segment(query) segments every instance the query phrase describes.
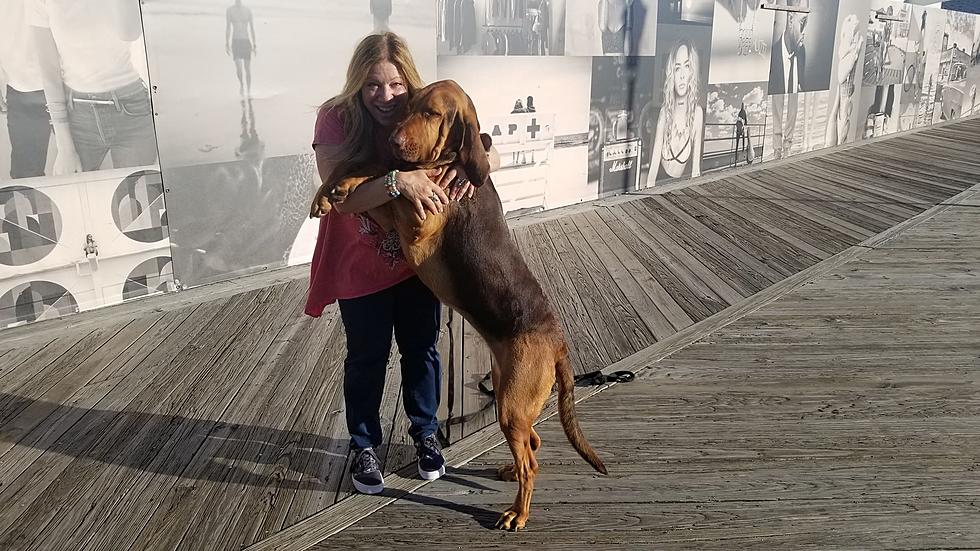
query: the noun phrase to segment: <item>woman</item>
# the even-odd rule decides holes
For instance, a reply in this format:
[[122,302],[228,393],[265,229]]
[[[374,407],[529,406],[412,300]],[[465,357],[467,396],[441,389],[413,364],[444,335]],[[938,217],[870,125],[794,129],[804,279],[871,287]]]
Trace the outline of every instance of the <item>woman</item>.
[[[441,305],[405,263],[396,232],[385,232],[365,212],[392,200],[411,200],[421,218],[441,211],[449,201],[472,196],[474,190],[459,167],[451,167],[439,183],[432,182],[425,171],[393,172],[363,183],[322,217],[312,267],[306,313],[317,318],[326,306],[337,299],[347,336],[344,383],[347,422],[353,456],[351,475],[355,490],[373,494],[384,490],[380,464],[374,449],[383,443],[379,413],[393,332],[400,351],[404,406],[410,421],[409,433],[417,445],[419,475],[431,481],[445,473],[444,462],[436,436],[441,368],[437,350]],[[411,95],[424,86],[404,40],[391,32],[365,37],[354,51],[342,93],[326,102],[318,111],[313,144],[320,179],[326,182],[340,159],[391,158],[388,139]],[[491,168],[499,166],[499,159],[491,154]]]
[[857,71],[859,62],[862,58],[861,53],[865,42],[863,29],[857,16],[852,14],[847,16],[841,25],[840,44],[841,52],[837,67],[837,85],[829,114],[825,138],[826,146],[836,146],[851,140],[850,132],[853,126],[852,116],[854,111]]
[[699,176],[704,118],[704,109],[698,104],[701,91],[699,60],[698,54],[689,41],[681,40],[674,44],[667,58],[664,92],[664,102],[659,115],[654,138],[650,169],[647,178],[647,187],[653,186],[657,182],[670,179]]

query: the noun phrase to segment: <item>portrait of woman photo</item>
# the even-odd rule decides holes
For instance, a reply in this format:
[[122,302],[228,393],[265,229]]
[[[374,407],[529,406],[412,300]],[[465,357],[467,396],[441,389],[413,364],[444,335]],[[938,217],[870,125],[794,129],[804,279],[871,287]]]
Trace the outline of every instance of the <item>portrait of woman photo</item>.
[[682,39],[673,43],[666,56],[665,71],[664,97],[653,138],[653,149],[646,187],[650,187],[656,183],[679,178],[698,177],[701,172],[700,164],[705,113],[702,95],[703,86],[699,52],[692,42]]

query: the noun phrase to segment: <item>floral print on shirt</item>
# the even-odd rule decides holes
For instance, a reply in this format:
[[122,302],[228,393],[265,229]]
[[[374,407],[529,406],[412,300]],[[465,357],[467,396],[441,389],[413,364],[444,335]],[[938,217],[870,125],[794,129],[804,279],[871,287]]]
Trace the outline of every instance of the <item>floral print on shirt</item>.
[[369,216],[359,213],[357,216],[360,222],[358,232],[362,235],[371,239],[380,257],[387,262],[388,266],[393,269],[405,260],[400,244],[400,240],[396,231],[392,231],[384,233],[382,228],[375,223]]

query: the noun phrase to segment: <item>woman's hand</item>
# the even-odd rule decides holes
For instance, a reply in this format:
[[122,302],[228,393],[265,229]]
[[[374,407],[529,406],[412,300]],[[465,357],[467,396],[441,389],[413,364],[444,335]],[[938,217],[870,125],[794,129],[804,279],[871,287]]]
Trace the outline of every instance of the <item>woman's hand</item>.
[[449,199],[442,187],[428,178],[425,169],[405,172],[398,172],[396,176],[396,187],[403,197],[413,203],[416,213],[420,220],[425,220],[427,211],[436,214],[443,212],[444,204],[448,204]]
[[440,187],[448,190],[448,196],[450,200],[457,201],[463,198],[472,198],[475,192],[475,186],[473,186],[463,168],[461,164],[455,164],[446,170],[439,182]]

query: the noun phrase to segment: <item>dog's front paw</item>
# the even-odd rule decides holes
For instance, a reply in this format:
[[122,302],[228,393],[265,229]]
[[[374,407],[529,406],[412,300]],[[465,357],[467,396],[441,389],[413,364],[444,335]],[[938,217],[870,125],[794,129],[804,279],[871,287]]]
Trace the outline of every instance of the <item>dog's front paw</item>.
[[512,508],[505,511],[498,520],[496,524],[496,528],[509,531],[517,531],[524,528],[527,520],[528,514],[515,511]]
[[329,198],[331,202],[341,202],[345,200],[349,194],[350,190],[349,186],[342,186],[338,185],[331,189],[328,193]]
[[327,214],[330,210],[332,208],[330,203],[325,196],[317,196],[312,202],[310,209],[310,218],[318,218]]

